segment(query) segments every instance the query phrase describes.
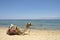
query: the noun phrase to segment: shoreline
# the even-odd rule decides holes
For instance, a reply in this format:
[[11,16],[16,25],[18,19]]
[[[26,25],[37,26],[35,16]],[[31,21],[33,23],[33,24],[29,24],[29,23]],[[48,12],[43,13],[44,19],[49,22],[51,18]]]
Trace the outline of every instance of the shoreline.
[[60,30],[41,30],[31,29],[30,33],[27,35],[22,36],[24,35],[13,35],[11,36],[6,34],[6,33],[8,29],[9,28],[4,27],[0,27],[0,40],[60,40]]
[[[54,29],[42,28],[32,28],[30,29],[37,30],[60,30],[60,29]],[[9,28],[9,24],[8,26],[1,26],[0,24],[0,28]],[[25,27],[21,27],[19,28],[25,29]],[[18,27],[19,27],[19,26],[18,25]]]

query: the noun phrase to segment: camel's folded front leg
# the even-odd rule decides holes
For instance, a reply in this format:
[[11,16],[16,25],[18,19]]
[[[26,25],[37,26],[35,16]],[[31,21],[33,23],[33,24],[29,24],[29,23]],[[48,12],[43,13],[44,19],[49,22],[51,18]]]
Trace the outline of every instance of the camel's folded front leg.
[[23,30],[21,28],[17,28],[16,32],[17,32],[18,35],[23,34]]

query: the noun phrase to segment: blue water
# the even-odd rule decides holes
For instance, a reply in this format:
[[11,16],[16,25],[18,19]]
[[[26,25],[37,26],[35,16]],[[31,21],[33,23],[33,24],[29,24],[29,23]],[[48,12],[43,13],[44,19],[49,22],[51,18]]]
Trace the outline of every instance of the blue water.
[[49,19],[45,19],[41,20],[43,19],[37,20],[39,19],[33,20],[20,20],[16,19],[18,20],[0,20],[0,27],[5,26],[7,27],[11,24],[15,24],[20,27],[24,28],[26,24],[27,23],[31,22],[32,24],[31,28],[36,29],[55,29],[60,30],[60,19],[53,19],[47,20]]

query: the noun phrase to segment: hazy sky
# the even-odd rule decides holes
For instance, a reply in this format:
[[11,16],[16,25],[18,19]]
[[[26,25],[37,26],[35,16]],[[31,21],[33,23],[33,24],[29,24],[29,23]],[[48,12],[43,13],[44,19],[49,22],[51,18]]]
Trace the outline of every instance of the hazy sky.
[[49,19],[60,18],[60,0],[0,0],[0,19]]

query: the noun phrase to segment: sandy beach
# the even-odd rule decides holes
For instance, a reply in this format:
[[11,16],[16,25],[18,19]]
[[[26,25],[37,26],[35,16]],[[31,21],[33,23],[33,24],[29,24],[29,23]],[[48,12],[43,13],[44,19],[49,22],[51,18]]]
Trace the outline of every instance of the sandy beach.
[[6,34],[6,33],[8,29],[9,28],[0,27],[0,40],[60,40],[60,30],[39,30],[33,29],[29,32],[31,33],[27,35],[22,36],[24,35],[13,35],[11,36]]

